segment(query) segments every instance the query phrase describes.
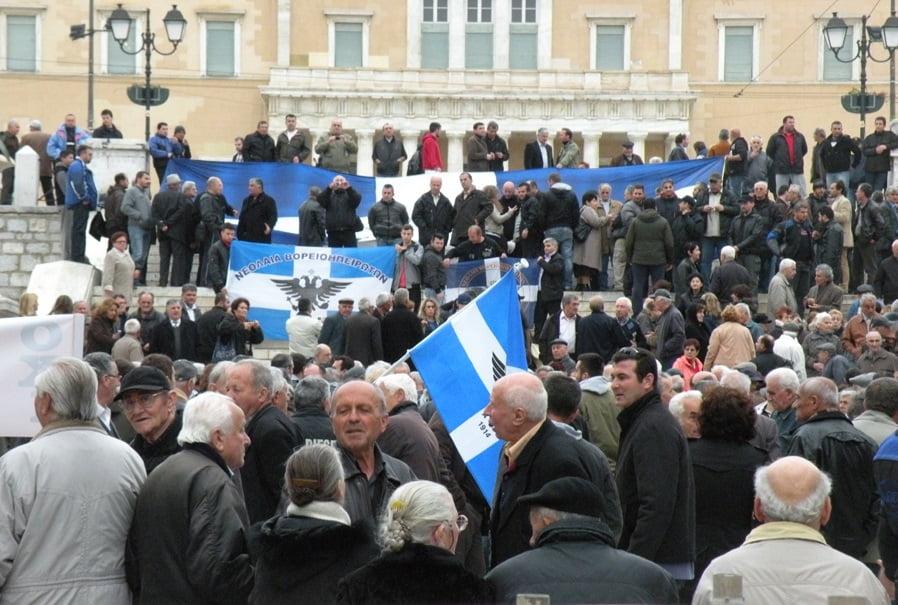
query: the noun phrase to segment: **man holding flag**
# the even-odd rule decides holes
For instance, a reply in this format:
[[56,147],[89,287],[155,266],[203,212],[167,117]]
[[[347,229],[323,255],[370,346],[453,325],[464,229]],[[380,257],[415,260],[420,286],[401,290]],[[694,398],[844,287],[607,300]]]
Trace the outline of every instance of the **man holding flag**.
[[[560,476],[576,476],[590,480],[617,502],[616,489],[606,460],[598,449],[585,442],[574,440],[546,419],[547,394],[539,379],[527,373],[522,326],[517,294],[516,271],[510,271],[409,352],[433,399],[460,454],[486,497],[493,500],[492,535],[493,541],[492,564],[497,564],[527,549],[530,532],[527,507],[517,505],[517,497],[539,490],[544,483]],[[620,529],[620,515],[608,521],[616,535]],[[451,365],[444,362],[448,358],[455,360]],[[507,441],[503,448],[500,439]]]

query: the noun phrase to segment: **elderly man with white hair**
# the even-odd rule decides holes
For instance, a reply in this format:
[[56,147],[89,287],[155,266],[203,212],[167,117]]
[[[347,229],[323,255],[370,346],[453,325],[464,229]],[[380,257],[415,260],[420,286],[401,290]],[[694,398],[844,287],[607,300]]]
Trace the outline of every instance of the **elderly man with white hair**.
[[796,297],[792,282],[796,275],[797,271],[797,266],[794,260],[787,258],[783,258],[779,264],[779,271],[770,281],[768,288],[768,313],[771,317],[775,316],[777,311],[784,307],[795,311],[801,314],[801,310],[797,305]]
[[131,602],[124,566],[125,546],[138,495],[146,477],[142,460],[127,444],[106,434],[97,423],[97,378],[94,370],[84,361],[64,357],[53,361],[35,380],[34,412],[42,428],[31,442],[10,450],[0,460],[0,603],[55,603],[66,604],[97,603],[127,605]]
[[719,574],[734,574],[741,577],[741,598],[747,603],[802,603],[823,602],[832,596],[853,597],[874,605],[887,605],[890,601],[882,585],[864,564],[829,547],[820,530],[830,519],[834,508],[829,497],[833,482],[811,462],[797,457],[786,457],[758,470],[755,475],[754,517],[762,523],[751,532],[743,545],[713,560],[703,574],[694,594],[693,605],[704,605],[714,603],[728,595],[714,594],[714,577]]
[[177,440],[183,449],[156,469],[140,494],[129,540],[128,561],[129,582],[138,596],[137,603],[246,603],[253,584],[253,570],[246,537],[249,526],[247,511],[233,474],[243,466],[245,451],[251,441],[246,432],[244,412],[229,398],[217,393],[204,393],[188,401],[184,411],[182,428]]
[[384,452],[406,463],[418,478],[436,482],[441,482],[441,468],[443,464],[437,439],[419,412],[417,402],[417,388],[412,378],[407,374],[395,374],[391,373],[381,377],[374,383],[384,395],[389,417],[389,421],[384,431],[377,439],[378,444]]
[[144,354],[140,340],[141,326],[140,321],[134,317],[124,322],[124,335],[114,343],[111,352],[113,358],[117,360],[125,360],[139,364],[143,361]]
[[701,392],[695,390],[691,390],[674,395],[671,399],[668,405],[668,410],[679,422],[687,439],[698,439],[701,437],[699,429],[698,418],[701,406],[702,396]]
[[753,283],[751,275],[747,269],[735,261],[736,251],[733,246],[725,246],[720,250],[719,265],[712,273],[710,279],[710,291],[716,295],[720,301],[729,301],[732,288],[740,284],[749,284]]
[[769,416],[776,422],[777,426],[780,446],[783,450],[787,449],[792,437],[798,426],[793,405],[798,398],[800,381],[795,371],[790,368],[776,368],[768,373],[765,378],[767,401],[756,408],[757,413]]
[[834,490],[832,495],[833,509],[831,518],[822,530],[828,544],[844,553],[857,558],[865,557],[868,546],[875,535],[878,523],[879,498],[877,494],[873,472],[873,459],[879,444],[854,426],[839,409],[839,395],[835,382],[823,377],[813,377],[804,382],[799,389],[799,399],[793,403],[797,420],[802,423],[796,431],[787,450],[788,455],[801,456],[817,463],[833,480]]

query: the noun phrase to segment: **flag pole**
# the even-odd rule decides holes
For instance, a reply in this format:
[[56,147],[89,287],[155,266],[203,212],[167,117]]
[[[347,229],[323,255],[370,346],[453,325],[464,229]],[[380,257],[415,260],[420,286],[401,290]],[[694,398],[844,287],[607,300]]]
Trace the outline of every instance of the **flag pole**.
[[[384,376],[392,373],[410,357],[411,349],[409,349],[380,376]],[[512,266],[512,273],[516,276],[524,269],[529,268],[529,263],[526,258],[522,258]],[[478,295],[483,296],[498,284],[504,276],[504,274],[501,278]],[[427,338],[431,337],[439,331],[444,326],[449,324],[449,321],[446,321],[430,334]],[[461,316],[467,308],[467,307],[451,317]]]

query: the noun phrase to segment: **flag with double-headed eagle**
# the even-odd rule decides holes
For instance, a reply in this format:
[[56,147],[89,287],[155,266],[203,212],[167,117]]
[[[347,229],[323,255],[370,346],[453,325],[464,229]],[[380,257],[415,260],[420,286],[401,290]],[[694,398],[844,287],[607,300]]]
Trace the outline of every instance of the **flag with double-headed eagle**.
[[227,287],[230,298],[245,297],[251,302],[249,319],[259,320],[267,339],[286,340],[285,322],[298,311],[299,298],[308,298],[312,303],[312,316],[321,317],[337,312],[339,298],[350,298],[357,302],[362,296],[373,300],[380,293],[391,289],[396,253],[393,247],[341,248],[299,247],[234,241],[231,246]]

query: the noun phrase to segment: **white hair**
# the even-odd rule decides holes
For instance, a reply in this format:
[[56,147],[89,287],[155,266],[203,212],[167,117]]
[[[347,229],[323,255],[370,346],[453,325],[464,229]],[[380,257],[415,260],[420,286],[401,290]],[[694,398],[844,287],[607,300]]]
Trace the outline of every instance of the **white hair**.
[[735,370],[725,374],[720,381],[720,386],[731,388],[746,394],[750,394],[751,390],[751,379],[746,375],[741,372]]
[[813,524],[819,520],[825,502],[831,491],[831,479],[823,472],[818,470],[819,480],[815,489],[801,501],[791,504],[781,499],[770,484],[768,475],[770,466],[765,466],[758,469],[755,474],[754,484],[756,496],[760,501],[763,512],[768,522],[773,521],[780,521],[798,523],[809,525]]
[[384,375],[377,379],[374,384],[380,388],[388,398],[393,395],[398,391],[402,391],[404,400],[416,402],[418,397],[417,386],[412,378],[407,374],[398,374],[393,373]]
[[736,249],[732,246],[725,246],[721,249],[720,256],[720,260],[731,260],[735,259],[736,255]]
[[787,258],[783,258],[779,264],[779,271],[782,272],[786,269],[795,268],[797,263],[792,259]]
[[233,400],[223,394],[207,391],[187,401],[183,414],[182,423],[182,428],[177,438],[178,445],[183,445],[190,443],[201,443],[210,444],[214,431],[219,430],[228,435],[234,430],[234,421],[232,409]]
[[547,414],[548,396],[544,387],[541,383],[538,388],[534,388],[532,384],[513,383],[506,386],[504,393],[504,404],[511,410],[518,408],[523,409],[528,420],[537,422],[545,420]]
[[98,380],[95,370],[86,362],[72,357],[62,357],[52,362],[49,367],[36,376],[35,383],[36,396],[49,395],[53,412],[56,420],[91,421],[96,419],[96,403]]
[[275,367],[268,367],[271,377],[271,382],[272,388],[271,393],[272,395],[276,393],[287,392],[290,386],[285,378],[282,369]]
[[390,364],[384,361],[380,360],[369,365],[366,369],[364,379],[367,382],[373,383],[379,378],[390,368]]
[[765,379],[765,384],[770,385],[773,381],[783,389],[788,390],[794,394],[798,394],[800,384],[800,380],[796,372],[790,368],[776,368],[768,373]]
[[621,303],[625,304],[632,312],[632,302],[628,297],[622,296],[622,297],[617,298],[616,303]]
[[125,334],[129,335],[133,335],[139,333],[141,329],[141,325],[138,319],[132,318],[126,321],[124,325],[124,330]]
[[690,390],[674,395],[671,399],[668,405],[668,409],[673,416],[679,420],[684,416],[684,401],[694,399],[701,403],[702,399],[702,392],[695,390]]
[[226,379],[228,370],[236,364],[232,361],[221,361],[216,363],[209,375],[209,384],[213,384],[217,387],[224,387],[223,383]]
[[384,551],[400,551],[408,542],[415,543],[430,544],[434,527],[443,523],[455,523],[455,512],[452,496],[444,486],[430,481],[413,481],[400,486],[391,496],[381,521],[380,536]]
[[813,321],[811,325],[813,327],[818,327],[823,320],[830,320],[831,316],[826,312],[818,312],[815,316]]

